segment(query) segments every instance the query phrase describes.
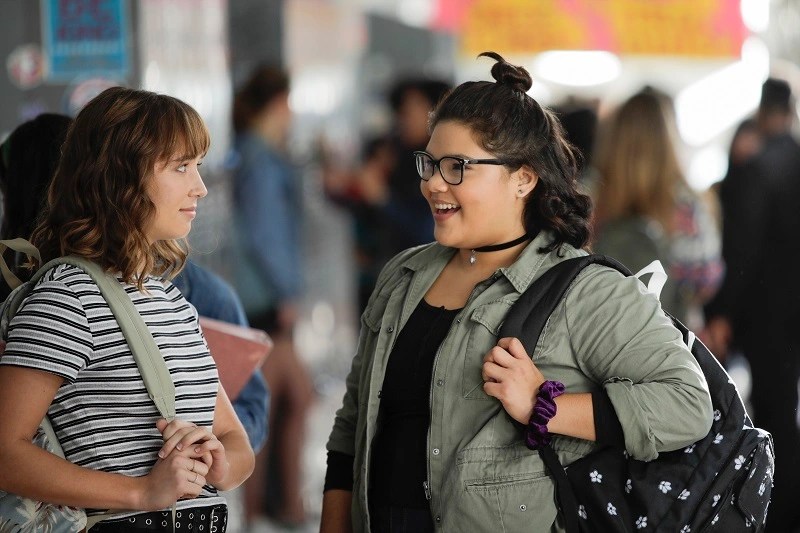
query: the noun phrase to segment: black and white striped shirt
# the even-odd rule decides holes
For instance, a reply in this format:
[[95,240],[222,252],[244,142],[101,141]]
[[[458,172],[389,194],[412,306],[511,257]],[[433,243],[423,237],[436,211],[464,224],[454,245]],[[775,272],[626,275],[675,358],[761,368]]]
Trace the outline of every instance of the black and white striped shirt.
[[[163,441],[156,424],[159,414],[148,394],[130,349],[111,311],[97,286],[85,272],[71,265],[61,265],[46,274],[33,290],[10,323],[7,346],[0,363],[39,369],[59,375],[65,379],[47,412],[68,460],[79,466],[136,477],[148,474],[155,462]],[[135,285],[123,285],[148,327],[163,356],[175,384],[177,417],[211,429],[218,387],[218,373],[199,328],[196,311],[170,282],[150,277],[144,285],[147,293],[140,292]],[[199,500],[179,501],[178,508],[216,504],[224,501],[213,487],[205,486]]]

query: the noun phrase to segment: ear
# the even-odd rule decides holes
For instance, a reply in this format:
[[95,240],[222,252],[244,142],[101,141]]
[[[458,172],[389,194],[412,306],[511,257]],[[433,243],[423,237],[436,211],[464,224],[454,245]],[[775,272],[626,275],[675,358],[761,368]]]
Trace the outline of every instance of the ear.
[[538,176],[529,166],[525,165],[512,174],[512,176],[515,180],[515,193],[517,197],[523,199],[528,197],[535,188],[538,182]]

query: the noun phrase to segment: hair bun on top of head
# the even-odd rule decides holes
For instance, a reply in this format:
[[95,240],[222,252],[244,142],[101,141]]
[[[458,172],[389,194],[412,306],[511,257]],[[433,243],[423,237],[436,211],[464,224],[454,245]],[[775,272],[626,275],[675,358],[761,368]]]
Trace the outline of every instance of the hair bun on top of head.
[[521,91],[523,93],[527,93],[530,89],[532,85],[532,79],[527,70],[522,67],[510,64],[501,56],[495,52],[487,51],[478,55],[478,57],[489,57],[497,61],[491,68],[491,74],[497,83],[510,86],[513,89]]

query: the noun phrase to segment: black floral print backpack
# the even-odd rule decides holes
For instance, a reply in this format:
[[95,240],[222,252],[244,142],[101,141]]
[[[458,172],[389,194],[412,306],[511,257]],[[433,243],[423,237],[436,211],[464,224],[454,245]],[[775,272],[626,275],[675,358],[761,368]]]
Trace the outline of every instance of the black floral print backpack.
[[[629,458],[624,450],[610,447],[602,448],[565,467],[561,465],[553,449],[548,446],[538,450],[556,484],[557,497],[567,533],[656,531],[673,533],[763,531],[772,487],[774,467],[774,449],[771,434],[753,426],[733,382],[714,356],[683,324],[671,317],[698,362],[708,383],[714,408],[714,424],[706,437],[684,449],[660,454],[656,460],[645,462]],[[629,276],[631,272],[615,260],[601,255],[591,255],[566,260],[553,267],[531,285],[510,310],[500,332],[500,337],[517,336],[531,354],[547,320],[579,272],[591,263],[612,267]]]

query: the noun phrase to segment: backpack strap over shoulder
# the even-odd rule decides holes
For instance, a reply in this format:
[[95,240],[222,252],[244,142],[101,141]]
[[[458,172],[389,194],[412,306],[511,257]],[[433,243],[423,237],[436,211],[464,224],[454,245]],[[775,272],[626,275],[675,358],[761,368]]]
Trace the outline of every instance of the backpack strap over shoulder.
[[160,351],[144,321],[128,295],[114,276],[104,270],[97,264],[84,258],[72,256],[53,259],[37,271],[31,281],[35,283],[45,273],[57,265],[67,264],[75,266],[87,273],[98,286],[104,298],[108,304],[131,350],[149,394],[162,416],[169,421],[175,418],[175,387]]
[[[596,254],[567,259],[553,266],[531,284],[510,309],[497,337],[517,337],[531,356],[547,321],[577,276],[590,264],[600,264],[617,270],[627,276],[633,275],[626,267],[614,259],[603,255]],[[565,472],[555,452],[550,445],[539,447],[539,454],[552,476],[566,531],[572,533],[579,533],[578,514],[578,503]]]
[[531,354],[547,321],[575,279],[584,268],[592,264],[600,264],[617,270],[627,276],[633,275],[626,267],[611,257],[596,254],[567,259],[553,266],[531,284],[510,309],[500,329],[498,337],[517,337]]

